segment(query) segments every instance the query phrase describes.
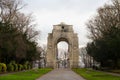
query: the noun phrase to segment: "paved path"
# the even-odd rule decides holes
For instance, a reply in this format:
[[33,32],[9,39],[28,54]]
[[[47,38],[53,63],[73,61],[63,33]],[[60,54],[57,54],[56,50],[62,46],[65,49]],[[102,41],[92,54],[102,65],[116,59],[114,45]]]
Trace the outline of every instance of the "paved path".
[[106,73],[114,76],[120,76],[120,74],[108,72],[104,72]]
[[54,70],[50,72],[45,75],[44,75],[41,77],[36,80],[86,80],[84,79],[80,76],[71,70],[69,69],[54,69]]

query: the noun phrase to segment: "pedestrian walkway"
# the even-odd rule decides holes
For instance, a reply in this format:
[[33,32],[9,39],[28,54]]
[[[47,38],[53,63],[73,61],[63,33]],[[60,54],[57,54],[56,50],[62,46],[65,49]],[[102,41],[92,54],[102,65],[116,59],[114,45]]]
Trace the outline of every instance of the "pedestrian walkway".
[[120,76],[120,74],[108,72],[105,73],[115,76]]
[[41,77],[36,80],[86,80],[74,72],[70,69],[54,69],[54,70],[50,72],[45,75],[44,75]]

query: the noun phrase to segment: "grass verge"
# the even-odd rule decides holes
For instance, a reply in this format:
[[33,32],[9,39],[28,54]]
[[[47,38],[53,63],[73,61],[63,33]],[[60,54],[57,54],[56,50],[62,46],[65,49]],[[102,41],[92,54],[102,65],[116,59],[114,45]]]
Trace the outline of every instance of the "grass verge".
[[110,72],[120,74],[120,70],[110,70]]
[[0,80],[34,80],[43,75],[47,73],[53,69],[44,68],[46,69],[41,69],[31,70],[23,72],[20,72],[13,74],[4,75],[0,76]]
[[120,76],[115,76],[102,72],[92,70],[88,69],[73,69],[73,71],[85,78],[87,80],[120,80]]

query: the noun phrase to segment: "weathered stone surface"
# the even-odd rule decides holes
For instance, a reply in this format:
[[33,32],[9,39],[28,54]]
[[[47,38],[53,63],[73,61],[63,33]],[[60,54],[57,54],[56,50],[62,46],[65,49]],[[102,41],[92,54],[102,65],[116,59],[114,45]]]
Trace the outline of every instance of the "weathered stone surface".
[[79,50],[78,44],[78,40],[77,33],[74,33],[73,28],[73,26],[72,25],[68,25],[63,23],[57,25],[53,25],[53,29],[51,34],[50,32],[48,35],[47,52],[46,58],[47,64],[46,62],[47,66],[46,64],[47,67],[57,68],[57,60],[56,62],[58,52],[57,49],[57,43],[59,43],[61,41],[65,41],[67,42],[69,46],[67,47],[69,47],[68,51],[69,55],[69,61],[70,65],[69,67],[71,68],[78,67]]

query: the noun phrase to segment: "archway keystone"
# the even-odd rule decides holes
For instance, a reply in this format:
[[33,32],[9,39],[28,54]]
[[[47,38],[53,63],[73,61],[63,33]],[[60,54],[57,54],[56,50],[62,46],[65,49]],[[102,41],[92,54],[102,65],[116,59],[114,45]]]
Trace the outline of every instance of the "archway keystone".
[[69,63],[70,67],[69,65],[70,68],[74,68],[78,67],[79,53],[78,40],[77,33],[74,33],[73,28],[73,26],[72,25],[68,25],[63,23],[57,25],[53,25],[53,28],[52,33],[49,33],[48,36],[47,50],[46,61],[47,61],[46,64],[47,67],[57,68],[57,55],[58,53],[57,48],[57,44],[61,41],[66,41],[68,44],[68,48],[69,46],[68,51],[69,55],[68,58],[69,56],[69,61],[70,65]]

